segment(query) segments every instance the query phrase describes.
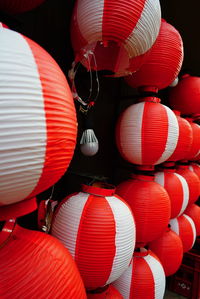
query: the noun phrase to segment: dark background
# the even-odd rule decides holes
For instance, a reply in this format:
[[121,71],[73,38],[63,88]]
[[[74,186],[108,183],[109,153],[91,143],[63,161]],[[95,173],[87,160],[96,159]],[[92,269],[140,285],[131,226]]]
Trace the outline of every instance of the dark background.
[[[118,153],[115,144],[114,133],[116,121],[120,111],[130,104],[134,102],[137,91],[127,86],[124,82],[123,78],[109,78],[104,76],[104,72],[99,72],[100,92],[94,110],[94,127],[96,135],[99,141],[99,151],[94,157],[86,157],[80,152],[79,145],[80,137],[83,130],[82,114],[79,111],[79,107],[76,103],[78,123],[78,132],[77,145],[74,156],[66,173],[55,186],[54,191],[53,198],[60,200],[68,194],[80,190],[80,183],[88,183],[95,179],[105,181],[116,185],[132,171],[133,166],[123,160]],[[66,76],[74,58],[70,40],[70,21],[75,0],[46,0],[44,3],[32,11],[10,17],[0,13],[1,21],[5,22],[10,28],[19,32],[34,40],[50,53],[60,66]],[[184,48],[184,60],[181,73],[186,72],[198,76],[200,75],[200,0],[194,0],[188,1],[184,0],[161,0],[162,17],[177,29],[182,36]],[[86,98],[89,92],[90,81],[89,75],[84,68],[80,68],[76,81],[78,90],[81,97]],[[167,104],[167,89],[159,92],[163,104]],[[51,192],[51,188],[38,196],[38,199],[48,197]]]

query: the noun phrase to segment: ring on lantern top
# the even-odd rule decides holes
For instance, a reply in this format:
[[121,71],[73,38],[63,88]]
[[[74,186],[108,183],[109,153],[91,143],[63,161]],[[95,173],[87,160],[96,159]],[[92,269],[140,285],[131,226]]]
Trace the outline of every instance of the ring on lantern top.
[[115,194],[116,189],[114,185],[103,183],[101,183],[100,186],[98,186],[82,184],[82,190],[83,192],[99,196],[111,196]]

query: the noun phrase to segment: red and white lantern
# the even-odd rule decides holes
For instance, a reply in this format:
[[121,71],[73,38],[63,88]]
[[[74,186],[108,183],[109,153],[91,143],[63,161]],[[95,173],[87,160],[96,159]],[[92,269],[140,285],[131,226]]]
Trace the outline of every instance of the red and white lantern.
[[200,181],[198,177],[193,171],[189,169],[189,165],[178,165],[176,171],[176,173],[180,174],[183,178],[184,177],[188,185],[189,191],[189,204],[191,204],[197,201],[198,198],[200,193]]
[[153,87],[153,89],[157,90],[165,88],[173,82],[178,75],[182,65],[183,59],[183,44],[182,39],[178,31],[171,25],[162,19],[160,30],[157,38],[154,44],[151,49],[149,54],[146,60],[139,70],[131,75],[125,78],[125,80],[128,84],[134,88],[141,87],[139,88]]
[[172,275],[178,270],[181,265],[183,257],[183,247],[182,242],[179,236],[173,231],[169,228],[159,237],[159,238],[153,241],[148,244],[149,249],[153,251],[159,259],[164,269],[166,277]]
[[193,221],[195,225],[196,231],[196,235],[199,236],[200,236],[200,206],[199,206],[196,204],[192,204],[188,206],[184,213],[190,217]]
[[121,295],[115,287],[111,285],[109,285],[102,288],[96,289],[98,290],[93,290],[89,292],[87,292],[87,299],[119,299],[123,299],[122,295]]
[[17,225],[15,225],[14,220],[8,220],[4,226],[2,231],[0,231],[0,277],[1,283],[0,294],[0,298],[8,299],[11,298],[48,298],[73,299],[75,298],[86,299],[86,295],[82,279],[78,271],[77,267],[68,250],[57,240],[51,236],[37,231],[28,230]]
[[124,272],[119,279],[116,280],[113,284],[119,291],[122,295],[124,299],[139,299],[144,298],[159,299],[163,298],[165,290],[165,286],[166,282],[165,275],[163,268],[159,260],[154,253],[149,250],[142,248],[140,252],[135,252],[132,260],[128,268]]
[[132,72],[139,68],[144,60],[146,54],[156,40],[159,32],[161,20],[161,12],[159,0],[132,0],[128,1],[124,0],[113,1],[107,0],[77,0],[75,6],[72,18],[71,27],[71,40],[77,62],[78,60],[89,69],[106,70],[112,71],[120,76],[123,76]]
[[117,147],[122,157],[130,163],[142,165],[152,165],[159,164],[167,160],[173,153],[177,144],[179,133],[179,128],[177,118],[170,108],[159,103],[159,98],[149,97],[142,102],[129,106],[119,117],[116,128],[116,141]]
[[181,239],[183,244],[183,252],[187,252],[188,251],[193,247],[196,237],[196,230],[195,225],[192,219],[188,215],[184,214],[177,218],[173,219],[170,220],[171,229],[180,236]]
[[0,0],[0,10],[6,12],[10,14],[16,14],[25,12],[31,10],[35,8],[44,2],[46,0]]
[[48,53],[32,40],[14,31],[4,28],[0,28],[0,54],[1,58],[0,67],[0,176],[0,205],[9,205],[35,196],[48,188],[57,182],[66,171],[73,155],[76,143],[77,125],[76,114],[72,95],[65,76],[56,62]]
[[130,206],[133,212],[135,220],[136,226],[136,246],[140,247],[157,238],[164,232],[168,224],[170,216],[171,209],[169,196],[166,190],[160,185],[154,181],[154,177],[149,175],[132,175],[132,179],[123,182],[118,185],[116,191],[121,197],[125,199]]
[[188,185],[185,179],[180,175],[176,173],[175,174],[175,169],[173,169],[167,168],[162,171],[156,172],[155,175],[155,181],[165,188],[169,196],[171,204],[171,214],[170,218],[175,218],[181,215],[185,210],[188,204],[189,200],[189,190]]
[[112,282],[117,279],[128,266],[132,257],[135,245],[135,225],[133,216],[130,207],[119,196],[115,195],[115,188],[106,185],[105,188],[83,185],[81,192],[71,195],[61,202],[56,211],[52,224],[52,235],[59,239],[69,250],[77,264],[86,288],[91,289],[96,289]]

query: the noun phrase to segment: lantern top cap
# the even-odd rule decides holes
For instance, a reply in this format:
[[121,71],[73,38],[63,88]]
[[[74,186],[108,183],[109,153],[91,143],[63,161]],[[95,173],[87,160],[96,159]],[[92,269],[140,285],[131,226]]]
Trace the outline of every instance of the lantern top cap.
[[151,251],[145,248],[139,248],[139,251],[134,251],[134,252],[133,256],[136,257],[143,257],[149,255],[150,252]]
[[101,196],[111,196],[115,194],[116,188],[114,185],[109,184],[100,182],[97,182],[92,185],[90,185],[82,184],[82,192],[87,193],[94,195]]

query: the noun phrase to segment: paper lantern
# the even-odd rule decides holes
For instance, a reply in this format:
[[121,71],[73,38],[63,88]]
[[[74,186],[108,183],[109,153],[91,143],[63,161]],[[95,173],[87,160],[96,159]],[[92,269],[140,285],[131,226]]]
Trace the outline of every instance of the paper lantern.
[[165,169],[162,171],[156,172],[155,175],[155,182],[159,183],[160,185],[164,187],[168,194],[170,199],[171,205],[171,214],[170,218],[174,218],[181,215],[187,207],[189,199],[189,189],[186,180],[180,175],[176,173],[175,174],[175,169]]
[[130,206],[133,212],[135,220],[136,226],[136,246],[139,247],[143,246],[147,243],[159,237],[165,230],[168,224],[170,216],[171,209],[170,204],[170,200],[166,190],[160,185],[154,181],[154,177],[149,175],[133,174],[131,179],[123,182],[118,185],[116,191],[121,197],[125,199]]
[[43,49],[37,44],[28,38],[18,33],[8,29],[0,28],[0,54],[1,58],[0,67],[0,176],[0,205],[6,205],[15,203],[33,197],[38,194],[47,189],[58,181],[67,169],[73,155],[76,143],[77,127],[76,114],[72,95],[66,79],[60,68],[52,57]]
[[196,230],[195,225],[192,219],[192,218],[185,214],[183,214],[177,218],[173,219],[170,220],[171,229],[180,236],[183,246],[183,252],[187,252],[188,251],[193,247],[196,237]]
[[185,214],[189,216],[193,221],[195,225],[196,231],[196,235],[199,236],[200,236],[200,207],[196,204],[192,204],[188,206],[184,213]]
[[76,265],[68,251],[60,242],[51,236],[37,231],[31,231],[14,224],[13,220],[9,220],[5,225],[3,229],[0,233],[0,277],[1,283],[0,294],[0,298],[8,299],[13,298],[70,298],[72,299],[77,298],[86,299],[85,289]]
[[109,70],[122,76],[134,71],[139,68],[145,57],[145,55],[152,46],[158,36],[161,20],[161,12],[159,0],[131,0],[127,2],[126,0],[120,0],[116,1],[112,0],[96,0],[92,1],[88,0],[77,0],[74,8],[71,25],[71,39],[76,61],[79,61],[89,69],[105,70]]
[[178,110],[182,113],[180,114],[188,115],[192,115],[200,112],[200,103],[199,99],[200,95],[200,77],[192,76],[188,75],[190,74],[185,74],[185,75],[180,78],[179,77],[179,82],[177,86],[175,87],[170,89],[169,94],[168,100],[171,108],[177,110]]
[[122,295],[120,294],[114,286],[110,285],[107,286],[96,290],[95,290],[88,292],[87,293],[87,299],[119,299],[123,299]]
[[182,39],[178,31],[171,25],[162,19],[160,30],[157,38],[146,60],[139,70],[131,75],[125,78],[125,80],[128,84],[134,88],[141,87],[145,88],[146,87],[150,88],[151,86],[157,90],[165,88],[173,82],[179,73],[182,65],[183,59],[183,44]]
[[159,299],[163,298],[165,290],[165,276],[163,268],[160,262],[154,253],[149,250],[141,249],[141,252],[135,252],[132,260],[128,268],[124,272],[120,278],[116,280],[113,284],[119,291],[122,295],[124,299],[139,299],[143,298],[148,299]]
[[153,241],[148,244],[149,249],[153,251],[156,254],[160,261],[164,269],[166,277],[172,275],[178,270],[181,265],[183,257],[183,247],[182,242],[179,236],[173,231],[169,228],[159,237],[159,238]]
[[199,178],[200,180],[200,165],[196,163],[192,163],[189,165],[189,169],[195,173]]
[[193,141],[193,131],[191,126],[189,122],[185,119],[180,116],[180,112],[178,111],[173,111],[175,114],[176,115],[179,127],[179,135],[177,144],[175,149],[173,153],[169,158],[168,160],[170,161],[174,161],[183,160],[187,157],[192,147]]
[[128,266],[131,259],[135,245],[135,225],[133,216],[130,208],[119,196],[115,195],[115,188],[108,185],[101,187],[83,185],[82,192],[70,196],[63,200],[57,209],[52,224],[52,235],[59,239],[69,250],[77,264],[86,288],[91,289],[95,289],[110,283],[119,277]]
[[152,165],[159,164],[167,160],[171,156],[175,149],[178,141],[179,129],[177,119],[174,113],[166,106],[159,103],[159,99],[152,97],[144,99],[144,102],[134,104],[125,109],[119,117],[116,128],[116,141],[117,147],[122,157],[130,163],[142,165]]
[[187,160],[195,160],[195,159],[198,155],[200,151],[200,126],[196,123],[193,122],[191,118],[187,118],[191,126],[192,132],[192,143],[189,151],[185,158]]
[[200,181],[198,177],[194,172],[189,169],[189,165],[178,165],[176,171],[176,173],[180,174],[183,178],[184,177],[188,185],[189,191],[189,204],[196,202],[200,194]]
[[10,14],[16,14],[25,12],[31,10],[35,8],[44,2],[46,0],[0,0],[0,10],[6,12]]

